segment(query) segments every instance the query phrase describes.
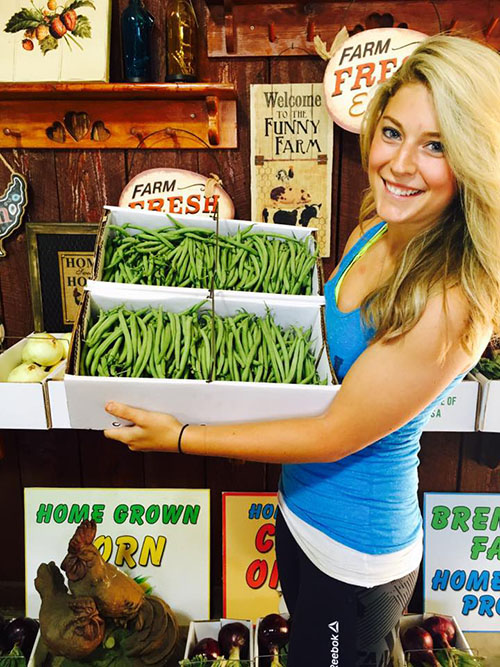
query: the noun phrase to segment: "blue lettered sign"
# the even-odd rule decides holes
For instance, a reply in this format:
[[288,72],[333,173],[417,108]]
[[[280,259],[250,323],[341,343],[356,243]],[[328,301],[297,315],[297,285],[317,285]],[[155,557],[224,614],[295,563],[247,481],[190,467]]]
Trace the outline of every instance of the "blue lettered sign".
[[424,497],[425,546],[424,551],[424,611],[454,616],[464,632],[500,632],[500,494],[426,493]]

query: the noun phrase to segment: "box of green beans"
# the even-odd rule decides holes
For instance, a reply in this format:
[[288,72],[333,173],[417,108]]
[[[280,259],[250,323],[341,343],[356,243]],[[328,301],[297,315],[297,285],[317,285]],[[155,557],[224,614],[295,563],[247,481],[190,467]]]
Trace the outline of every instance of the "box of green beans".
[[323,281],[314,229],[236,220],[215,220],[211,218],[191,216],[174,216],[128,208],[106,207],[96,246],[96,257],[93,279],[120,285],[149,286],[168,288],[209,289],[236,292],[245,295],[255,293],[300,297],[304,296],[322,299]]
[[146,409],[169,412],[185,423],[218,423],[235,421],[273,419],[320,414],[328,407],[338,389],[324,342],[323,306],[315,301],[291,301],[278,296],[269,296],[243,300],[234,295],[220,294],[215,298],[185,291],[157,291],[150,288],[117,290],[112,284],[95,283],[91,291],[87,291],[77,324],[64,381],[72,428],[109,429],[117,421],[103,410],[107,401],[115,400]]

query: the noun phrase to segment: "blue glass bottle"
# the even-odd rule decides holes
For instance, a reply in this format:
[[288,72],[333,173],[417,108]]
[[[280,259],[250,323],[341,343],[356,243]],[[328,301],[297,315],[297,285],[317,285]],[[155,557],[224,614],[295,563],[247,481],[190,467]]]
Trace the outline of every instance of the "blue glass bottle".
[[151,64],[151,36],[154,19],[144,6],[142,0],[129,0],[129,4],[122,13],[121,20],[121,31],[123,66],[123,72],[125,81],[137,83],[152,81]]

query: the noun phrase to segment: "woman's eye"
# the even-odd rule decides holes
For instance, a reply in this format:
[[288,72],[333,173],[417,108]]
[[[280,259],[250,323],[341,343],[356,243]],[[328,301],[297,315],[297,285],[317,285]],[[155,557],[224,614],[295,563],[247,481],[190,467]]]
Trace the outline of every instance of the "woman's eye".
[[438,141],[433,141],[428,144],[428,146],[431,151],[431,152],[440,154],[444,153],[444,148],[442,143]]
[[397,139],[401,136],[400,135],[399,131],[392,127],[384,127],[383,126],[382,131],[383,136],[389,139]]

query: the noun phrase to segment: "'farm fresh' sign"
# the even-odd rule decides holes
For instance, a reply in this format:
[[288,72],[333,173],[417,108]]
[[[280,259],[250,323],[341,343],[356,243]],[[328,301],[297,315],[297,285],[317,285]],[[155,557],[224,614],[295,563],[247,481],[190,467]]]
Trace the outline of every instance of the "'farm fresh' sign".
[[327,110],[335,122],[348,131],[359,133],[362,119],[370,99],[378,84],[388,80],[420,42],[427,38],[425,34],[412,30],[397,28],[378,28],[360,32],[347,39],[335,53],[327,65],[323,81]]
[[476,494],[454,493],[450,494],[426,493],[424,499],[425,541],[424,566],[424,611],[455,616],[460,627],[465,631],[500,632],[500,494]]
[[156,168],[143,171],[129,181],[120,195],[119,206],[166,213],[172,215],[193,215],[205,217],[214,217],[218,206],[220,219],[234,219],[234,206],[232,200],[224,189],[218,185],[209,197],[206,193],[207,177],[197,173],[186,170],[169,168]]
[[209,617],[209,491],[204,489],[89,489],[27,488],[25,494],[27,616],[37,617],[41,598],[33,586],[39,564],[54,561],[59,568],[67,552],[69,541],[82,521],[93,519],[98,526],[94,544],[105,560],[124,570],[128,575],[146,582],[154,594],[164,599],[172,608],[179,622],[185,624],[194,619]]

